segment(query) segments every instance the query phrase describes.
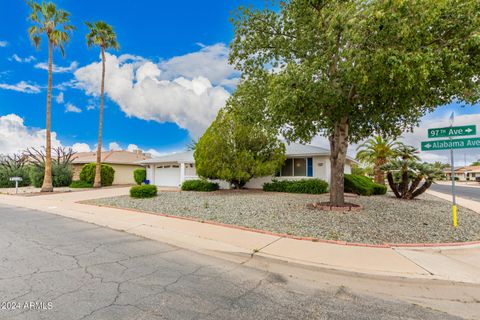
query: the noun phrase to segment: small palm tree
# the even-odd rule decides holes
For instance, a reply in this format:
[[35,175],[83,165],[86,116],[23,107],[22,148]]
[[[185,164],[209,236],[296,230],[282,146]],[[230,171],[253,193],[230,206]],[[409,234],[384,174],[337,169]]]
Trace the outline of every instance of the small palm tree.
[[42,2],[42,4],[32,1],[27,2],[31,9],[31,13],[29,19],[34,25],[29,28],[29,35],[34,45],[38,49],[40,45],[42,35],[46,35],[48,42],[48,84],[46,108],[46,156],[44,178],[41,190],[43,192],[53,192],[52,175],[51,142],[51,104],[52,82],[53,48],[60,48],[63,57],[65,52],[64,46],[69,40],[69,32],[74,30],[74,26],[69,24],[69,18],[70,14],[66,11],[57,8],[55,4],[51,2]]
[[357,160],[374,165],[374,179],[375,183],[385,185],[385,177],[383,169],[382,171],[382,166],[387,163],[390,159],[394,158],[396,154],[396,149],[401,147],[402,145],[400,142],[389,139],[384,138],[380,135],[376,136],[367,140],[356,149],[360,151],[356,155]]
[[118,50],[119,49],[119,45],[117,41],[116,35],[111,26],[101,20],[93,23],[87,22],[86,23],[90,31],[86,37],[88,47],[94,46],[99,46],[101,50],[102,64],[101,92],[100,99],[100,106],[98,139],[97,148],[95,177],[93,187],[97,188],[101,187],[101,156],[102,138],[103,120],[104,98],[105,78],[106,66],[105,50],[110,48]]
[[[382,167],[387,171],[387,177],[390,188],[397,198],[406,199],[412,199],[424,193],[432,184],[436,179],[440,179],[443,175],[443,171],[434,165],[425,163],[420,163],[415,160],[409,159],[399,159],[391,161]],[[423,180],[423,183],[420,187],[420,185]]]

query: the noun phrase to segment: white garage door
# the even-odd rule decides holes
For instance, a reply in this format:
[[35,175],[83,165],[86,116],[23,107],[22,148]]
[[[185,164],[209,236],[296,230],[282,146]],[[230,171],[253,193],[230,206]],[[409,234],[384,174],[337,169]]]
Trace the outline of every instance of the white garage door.
[[178,165],[167,165],[163,166],[157,166],[155,170],[155,184],[159,186],[179,187],[180,183],[180,169]]

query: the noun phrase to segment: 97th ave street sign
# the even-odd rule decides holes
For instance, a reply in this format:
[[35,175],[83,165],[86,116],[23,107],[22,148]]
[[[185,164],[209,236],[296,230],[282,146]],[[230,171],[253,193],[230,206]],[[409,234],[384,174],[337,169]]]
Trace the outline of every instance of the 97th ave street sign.
[[468,125],[464,126],[448,127],[438,128],[434,128],[428,129],[428,138],[435,138],[450,137],[461,136],[476,135],[476,126],[474,125]]
[[459,139],[439,140],[423,142],[421,144],[421,150],[424,151],[440,150],[453,149],[476,148],[480,148],[480,138],[462,138],[464,139]]

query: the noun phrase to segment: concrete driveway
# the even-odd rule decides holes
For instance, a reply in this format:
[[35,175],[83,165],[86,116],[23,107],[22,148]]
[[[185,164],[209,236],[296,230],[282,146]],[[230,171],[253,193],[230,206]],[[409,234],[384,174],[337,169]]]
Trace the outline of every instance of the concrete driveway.
[[[434,309],[447,311],[474,319],[477,315],[475,305],[479,298],[477,286],[437,281],[367,278],[358,275],[331,272],[316,273],[313,281],[303,281],[294,274],[280,274],[256,270],[243,265],[224,261],[130,234],[59,216],[30,209],[0,205],[0,283],[1,319],[170,319],[436,319],[461,319]],[[304,269],[303,274],[310,272]]]

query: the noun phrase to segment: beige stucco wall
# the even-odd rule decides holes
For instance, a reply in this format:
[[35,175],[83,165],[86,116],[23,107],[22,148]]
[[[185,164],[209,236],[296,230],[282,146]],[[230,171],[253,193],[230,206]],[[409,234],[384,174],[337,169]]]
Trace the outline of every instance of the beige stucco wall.
[[[288,180],[303,179],[316,178],[324,180],[330,184],[331,173],[330,162],[329,156],[314,156],[313,159],[313,176],[311,177],[275,177],[275,179],[280,180]],[[251,180],[246,184],[245,188],[257,189],[261,189],[264,183],[271,182],[274,177],[259,177]],[[345,166],[344,173],[351,173],[351,161],[347,159]]]
[[[133,175],[133,171],[138,168],[144,168],[141,166],[136,165],[118,164],[109,164],[115,171],[113,185],[128,184],[135,184]],[[82,168],[84,164],[73,164],[74,174],[73,179],[78,180],[80,179],[79,175]]]

